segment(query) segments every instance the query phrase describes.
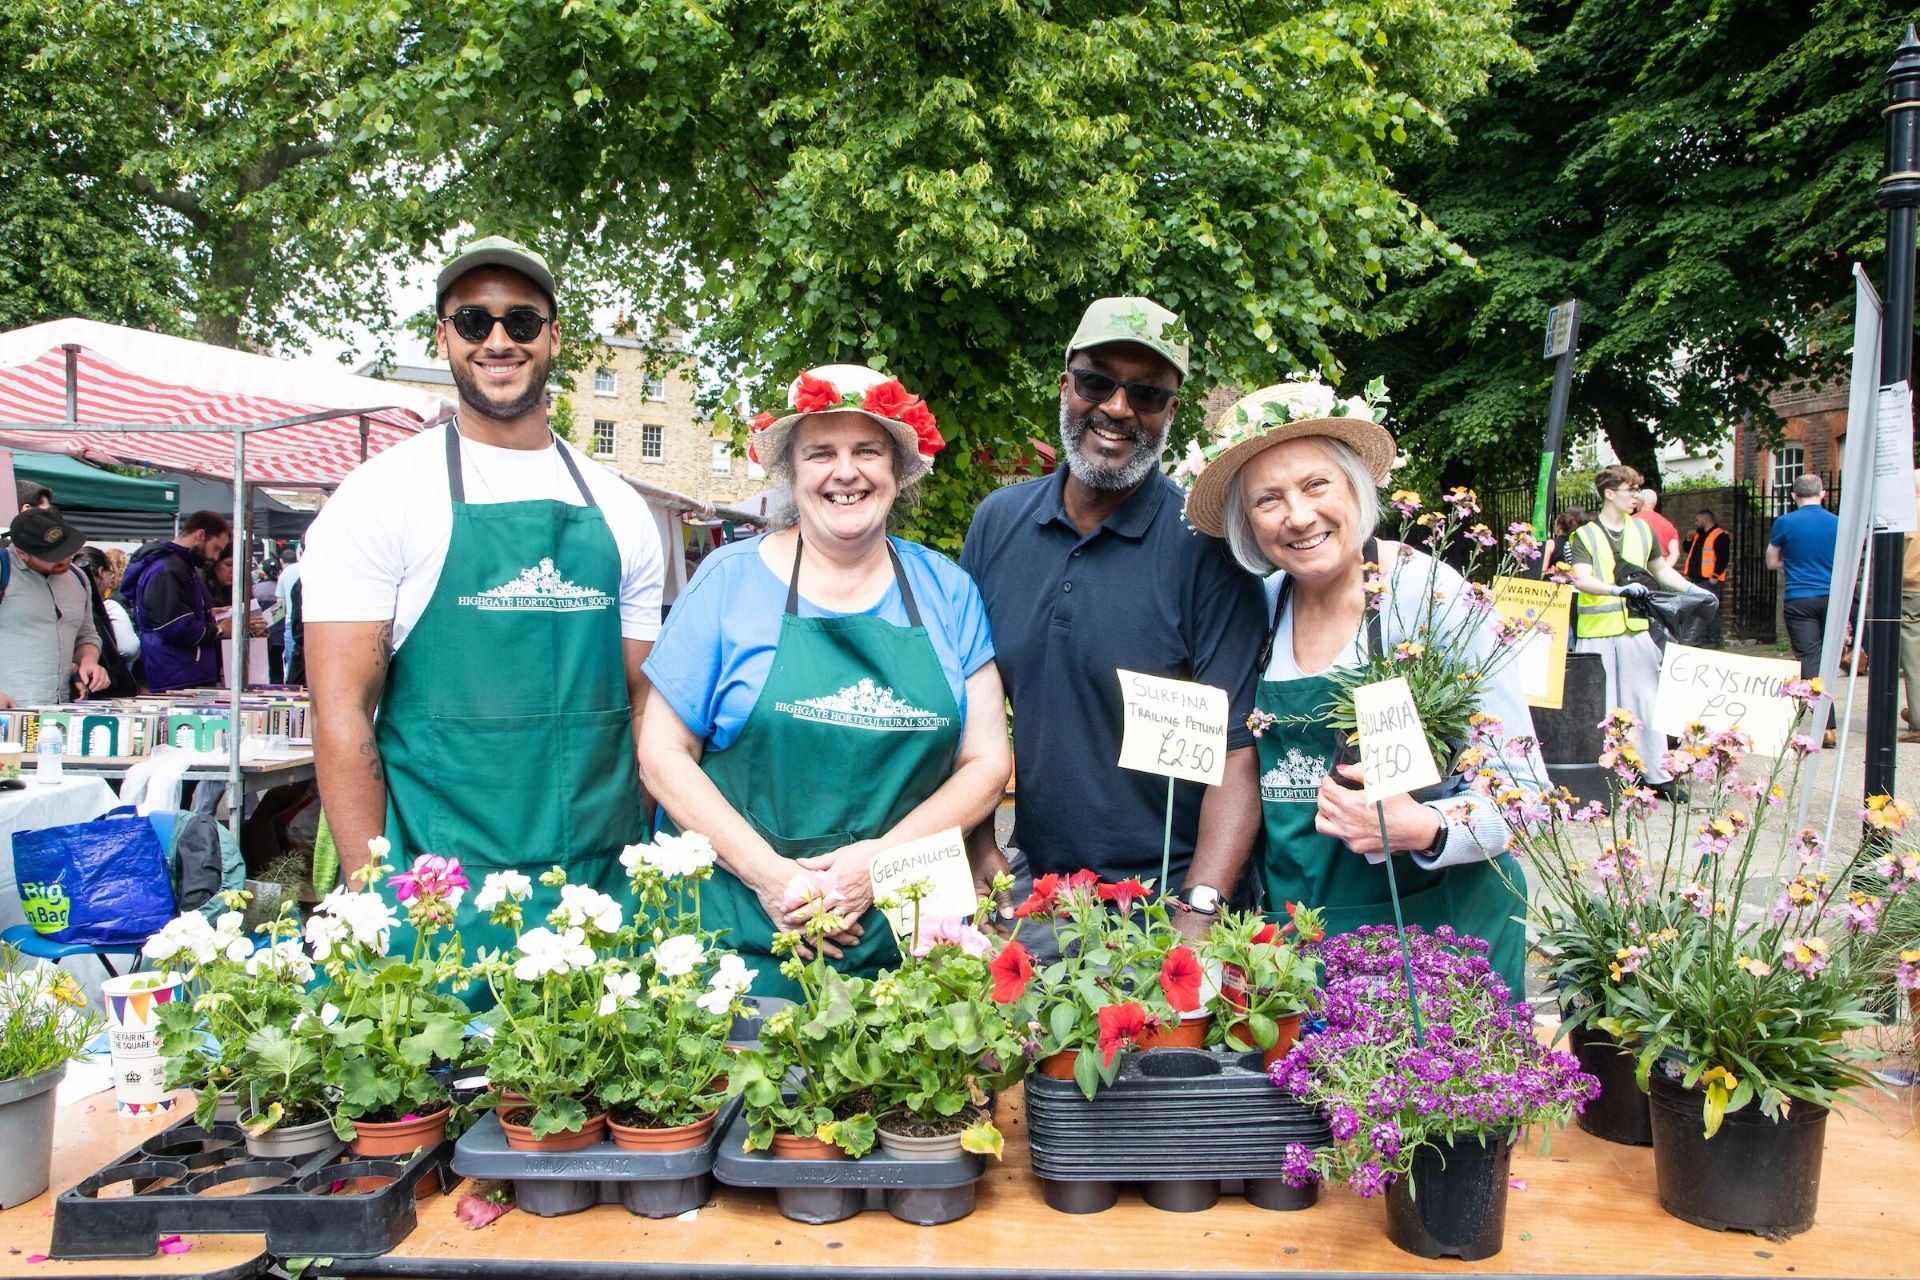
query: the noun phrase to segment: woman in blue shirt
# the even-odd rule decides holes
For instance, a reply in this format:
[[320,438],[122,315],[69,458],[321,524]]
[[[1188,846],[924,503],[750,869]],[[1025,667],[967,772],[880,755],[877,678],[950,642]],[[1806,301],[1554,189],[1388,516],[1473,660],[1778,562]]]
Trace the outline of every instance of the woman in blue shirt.
[[827,366],[802,375],[790,386],[788,415],[756,419],[754,448],[775,481],[790,484],[793,504],[781,529],[710,554],[676,604],[644,668],[652,684],[638,743],[642,778],[674,828],[706,834],[716,849],[719,872],[701,901],[704,926],[728,930],[727,943],[757,969],[755,995],[798,995],[770,955],[773,936],[829,909],[846,923],[821,943],[838,968],[869,975],[899,961],[889,927],[874,907],[869,867],[875,854],[895,844],[986,819],[1002,796],[1010,770],[1003,696],[981,600],[971,581],[946,557],[885,533],[896,498],[925,476],[941,441],[926,406],[891,379],[859,366]]

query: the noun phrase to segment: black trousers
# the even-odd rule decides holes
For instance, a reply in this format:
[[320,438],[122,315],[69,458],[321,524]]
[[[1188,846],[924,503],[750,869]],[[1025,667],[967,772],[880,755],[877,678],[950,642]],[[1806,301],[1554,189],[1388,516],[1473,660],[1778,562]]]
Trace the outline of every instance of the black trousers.
[[1827,617],[1829,596],[1805,597],[1786,601],[1782,607],[1790,644],[1801,666],[1801,678],[1810,679],[1819,674],[1820,657]]
[[1689,577],[1689,582],[1713,594],[1722,607],[1716,611],[1712,625],[1703,643],[1705,647],[1718,648],[1724,647],[1724,618],[1725,598],[1722,593],[1724,585],[1696,578]]

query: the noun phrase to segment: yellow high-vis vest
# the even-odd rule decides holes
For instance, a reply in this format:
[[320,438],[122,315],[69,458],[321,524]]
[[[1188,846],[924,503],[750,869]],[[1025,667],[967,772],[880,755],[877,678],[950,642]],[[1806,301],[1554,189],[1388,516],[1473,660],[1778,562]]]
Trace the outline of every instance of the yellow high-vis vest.
[[[1580,638],[1601,638],[1648,630],[1648,619],[1630,613],[1625,597],[1581,593],[1575,595],[1575,635]],[[1616,566],[1611,541],[1597,520],[1577,528],[1573,536],[1588,553],[1593,576],[1607,583],[1616,583]],[[1646,570],[1654,541],[1649,526],[1637,517],[1630,517],[1623,531],[1621,557],[1629,564]]]

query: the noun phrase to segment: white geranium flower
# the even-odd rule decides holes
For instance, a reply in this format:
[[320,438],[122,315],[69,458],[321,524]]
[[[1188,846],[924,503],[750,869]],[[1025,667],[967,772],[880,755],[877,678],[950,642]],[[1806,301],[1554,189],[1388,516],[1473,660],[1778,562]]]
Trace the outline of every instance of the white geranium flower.
[[594,960],[594,953],[586,943],[583,929],[576,926],[559,933],[543,927],[537,927],[521,934],[519,940],[520,958],[514,962],[514,975],[522,981],[536,981],[550,974],[561,975],[591,966]]
[[676,978],[691,973],[704,957],[705,948],[698,938],[690,935],[674,935],[660,942],[654,950],[656,969],[663,977]]
[[474,901],[474,907],[478,912],[490,914],[506,901],[524,902],[532,895],[532,883],[529,877],[522,872],[509,870],[489,873]]
[[711,981],[713,990],[727,990],[734,993],[747,989],[757,975],[757,969],[749,969],[737,953],[727,952],[721,955],[718,968]]
[[368,849],[374,860],[384,862],[391,849],[390,841],[382,835],[368,839]]
[[223,949],[213,929],[198,911],[182,914],[169,922],[147,940],[142,949],[144,955],[157,962],[164,963],[183,955],[191,956],[196,964],[210,963]]
[[652,866],[651,846],[645,843],[625,846],[619,857],[619,863],[631,878],[642,865]]
[[739,992],[731,987],[713,987],[696,998],[697,1006],[711,1015],[718,1016],[723,1015],[730,1009]]
[[681,877],[693,875],[713,865],[716,855],[710,840],[700,833],[690,831],[678,835],[662,834],[654,841],[654,865],[664,874],[671,877]]
[[289,978],[304,984],[312,980],[314,973],[312,964],[296,939],[286,939],[270,948],[260,948],[246,959],[246,971],[251,975],[256,975],[264,968],[277,975]]
[[590,928],[602,934],[612,934],[621,927],[622,913],[620,905],[611,897],[585,885],[566,884],[561,887],[559,905],[553,913],[565,927],[577,926],[584,929]]
[[598,1007],[599,1016],[606,1016],[632,1003],[640,987],[641,979],[639,974],[631,972],[606,973],[603,978],[605,990]]

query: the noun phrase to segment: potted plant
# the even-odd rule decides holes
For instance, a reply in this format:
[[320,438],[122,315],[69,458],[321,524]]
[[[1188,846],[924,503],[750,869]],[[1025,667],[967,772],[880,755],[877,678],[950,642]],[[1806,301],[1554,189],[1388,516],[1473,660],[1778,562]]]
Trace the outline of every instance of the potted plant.
[[[1826,1115],[1848,1088],[1871,1082],[1857,1032],[1873,1024],[1880,920],[1920,877],[1920,854],[1887,851],[1907,837],[1913,810],[1904,802],[1875,796],[1860,813],[1875,836],[1844,858],[1829,854],[1816,831],[1790,831],[1782,801],[1797,789],[1803,761],[1819,747],[1812,736],[1798,733],[1769,765],[1757,769],[1746,732],[1690,726],[1662,761],[1688,791],[1669,833],[1651,822],[1657,800],[1641,782],[1643,763],[1633,748],[1633,717],[1618,711],[1609,721],[1602,760],[1621,780],[1623,797],[1611,812],[1516,788],[1506,799],[1518,849],[1533,866],[1551,907],[1570,916],[1593,880],[1624,885],[1621,932],[1610,958],[1595,946],[1608,971],[1590,1023],[1636,1053],[1637,1081],[1650,1095],[1650,1122],[1663,1208],[1689,1222],[1783,1236],[1805,1229],[1814,1220]],[[1780,692],[1806,717],[1818,697],[1818,682],[1791,679]],[[1771,904],[1743,904],[1743,895],[1756,885],[1778,886]]]
[[55,1113],[55,1088],[64,1076],[68,1061],[102,1030],[103,1020],[88,1010],[86,999],[70,975],[48,964],[22,967],[19,954],[9,943],[0,945],[0,1047],[0,1147],[9,1157],[0,1168],[0,1210],[37,1198],[48,1187]]
[[524,928],[522,905],[531,895],[532,883],[522,872],[490,872],[475,899],[475,908],[488,911],[492,920],[519,931],[514,952],[485,954],[468,967],[469,976],[488,985],[496,1004],[482,1019],[492,1032],[487,1052],[488,1078],[500,1104],[497,1115],[510,1147],[526,1150],[576,1150],[603,1140],[608,1120],[596,1093],[608,1076],[612,1011],[602,1012],[610,948],[623,926],[623,912],[616,900],[586,886],[571,885],[558,865],[541,876],[541,884],[560,888],[560,902],[542,924]]
[[[875,1088],[891,1071],[880,1034],[888,1019],[875,1003],[875,980],[843,975],[828,964],[819,942],[846,928],[845,919],[829,908],[809,916],[803,930],[778,932],[771,941],[774,954],[782,957],[781,972],[800,987],[803,999],[764,1018],[757,1047],[738,1054],[731,1068],[731,1091],[742,1097],[748,1127],[747,1150],[769,1149],[778,1157],[822,1159],[864,1156],[876,1140]],[[810,959],[798,958],[802,945],[810,950]]]
[[1317,911],[1288,902],[1286,923],[1268,920],[1259,913],[1223,911],[1207,937],[1205,951],[1220,967],[1220,1001],[1233,1016],[1216,1019],[1209,1043],[1220,1044],[1236,1052],[1258,1050],[1266,1067],[1287,1054],[1298,1037],[1302,1017],[1318,1006],[1318,965],[1297,943],[1313,943],[1324,939],[1324,925]]
[[928,887],[918,882],[902,887],[901,896],[910,907],[911,943],[899,969],[876,980],[871,994],[880,1019],[880,1043],[891,1070],[873,1086],[880,1145],[887,1154],[904,1159],[937,1160],[958,1157],[963,1151],[999,1155],[1004,1142],[991,1113],[993,1092],[1016,1081],[1025,1069],[1023,1042],[993,998],[994,977],[988,966],[994,943],[978,927],[986,902],[972,921],[922,915],[921,909]]
[[734,1016],[746,1008],[742,996],[756,974],[734,953],[717,947],[718,935],[701,928],[698,887],[711,876],[715,852],[705,837],[692,833],[657,836],[653,843],[629,847],[622,856],[637,903],[634,923],[624,934],[604,974],[598,1012],[608,1018],[608,1068],[597,1094],[608,1109],[614,1143],[627,1151],[671,1151],[697,1147],[707,1140],[726,1095],[730,1059],[726,1044]]
[[1571,1057],[1540,1045],[1525,1004],[1516,1005],[1486,958],[1486,944],[1443,927],[1430,936],[1413,926],[1405,931],[1420,1019],[1416,1032],[1399,932],[1391,926],[1368,926],[1323,943],[1326,1029],[1302,1039],[1270,1073],[1275,1083],[1326,1114],[1333,1142],[1317,1149],[1294,1143],[1285,1153],[1287,1180],[1300,1187],[1322,1179],[1344,1180],[1363,1196],[1388,1195],[1388,1235],[1398,1247],[1422,1256],[1479,1259],[1498,1253],[1504,1228],[1508,1159],[1523,1129],[1562,1126],[1598,1087]]
[[[336,1099],[333,1130],[360,1156],[401,1156],[444,1141],[452,1111],[450,1094],[435,1066],[461,1062],[469,1010],[451,991],[463,971],[461,944],[452,928],[455,910],[469,885],[457,861],[422,853],[407,872],[387,876],[385,839],[374,840],[369,862],[353,876],[358,892],[336,888],[316,908],[305,929],[312,956],[326,976],[329,1016],[301,1024],[320,1054],[322,1075]],[[355,929],[355,921],[391,919],[391,908],[378,890],[383,878],[405,910],[414,938],[408,955],[388,954],[388,929]]]
[[1095,872],[1086,869],[1067,876],[1051,874],[1036,878],[1031,896],[1014,910],[1018,921],[1033,918],[1053,919],[1063,958],[1038,970],[1018,938],[1019,922],[993,962],[997,1001],[1022,1003],[1015,1021],[1037,1028],[1029,1047],[1046,1075],[1074,1079],[1088,1099],[1117,1076],[1119,1052],[1128,1048],[1202,1044],[1207,1031],[1203,997],[1204,973],[1199,954],[1170,923],[1164,903],[1155,899],[1150,885],[1135,879],[1103,884]]
[[[244,914],[251,897],[245,890],[227,890],[220,897],[228,909],[211,922],[199,911],[184,912],[152,936],[142,949],[147,961],[168,965],[182,974],[185,997],[159,1007],[160,1049],[167,1061],[167,1086],[198,1089],[194,1120],[204,1128],[218,1122],[245,1121],[261,1133],[294,1120],[288,1113],[293,1100],[274,1092],[268,1070],[264,1110],[253,1110],[254,1087],[261,1083],[253,1042],[257,1034],[274,1032],[261,1043],[279,1057],[278,1036],[287,1036],[298,1019],[318,1016],[319,1005],[307,990],[314,970],[301,945],[299,925],[288,902],[266,925],[267,946],[258,946],[245,931]],[[327,1118],[321,1092],[314,1093],[312,1113],[298,1118],[308,1141],[318,1132],[322,1146],[332,1138],[313,1123]]]

